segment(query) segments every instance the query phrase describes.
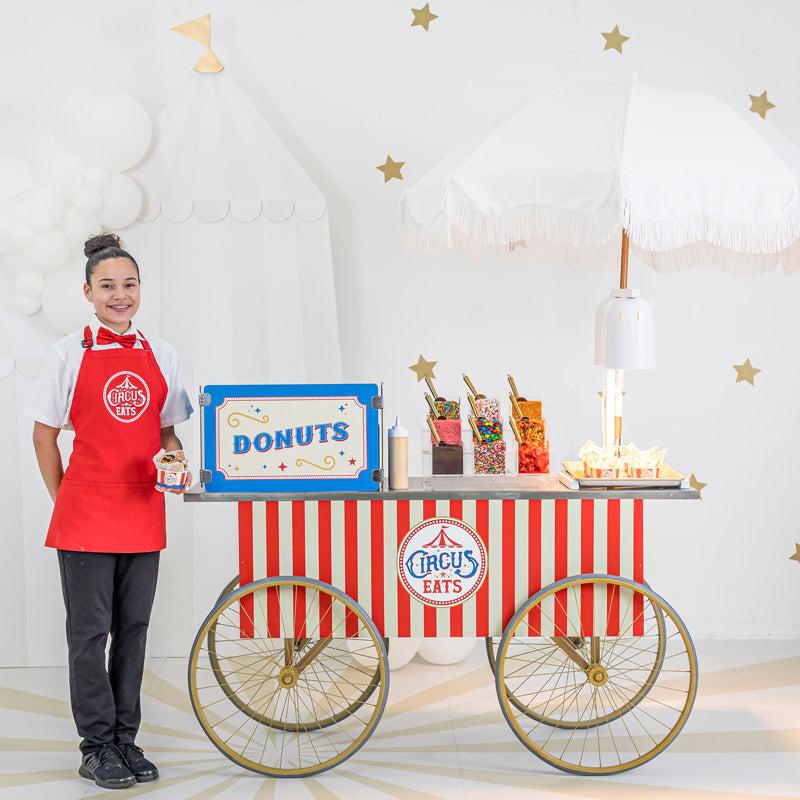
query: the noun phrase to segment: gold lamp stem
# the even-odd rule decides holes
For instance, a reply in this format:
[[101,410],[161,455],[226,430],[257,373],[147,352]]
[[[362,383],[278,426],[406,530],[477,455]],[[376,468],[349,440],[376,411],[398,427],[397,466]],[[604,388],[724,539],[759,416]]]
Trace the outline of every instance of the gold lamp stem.
[[627,288],[628,259],[629,247],[629,238],[627,232],[623,226],[622,233],[621,260],[620,275],[620,288],[623,289]]

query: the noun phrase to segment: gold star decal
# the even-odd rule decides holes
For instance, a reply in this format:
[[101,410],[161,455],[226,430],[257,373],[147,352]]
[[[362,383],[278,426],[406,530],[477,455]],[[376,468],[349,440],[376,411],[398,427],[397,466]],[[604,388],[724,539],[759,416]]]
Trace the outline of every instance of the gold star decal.
[[421,382],[426,376],[432,379],[436,377],[433,371],[433,367],[436,365],[437,361],[426,361],[420,354],[417,364],[408,367],[417,374],[417,382]]
[[385,164],[379,166],[376,168],[384,173],[384,182],[388,182],[390,179],[395,178],[403,180],[403,177],[401,173],[401,168],[404,166],[405,162],[394,162],[391,157],[387,155],[387,159]]
[[795,554],[789,557],[789,560],[794,560],[798,561],[799,564],[800,562],[800,544],[796,543],[796,550]]
[[765,90],[760,96],[749,95],[751,103],[750,111],[758,114],[764,120],[767,111],[775,106],[775,105],[767,100],[767,93]]
[[413,13],[414,17],[411,27],[417,26],[421,26],[428,32],[430,22],[439,17],[430,11],[429,3],[426,3],[424,7],[420,9],[411,9]]
[[749,357],[742,365],[733,365],[733,367],[737,372],[736,382],[745,381],[749,382],[752,385],[754,385],[754,376],[762,370],[752,367]]
[[699,495],[699,499],[702,499],[702,491],[707,485],[707,483],[700,482],[695,476],[696,475],[692,474],[689,481],[690,487],[698,491]]
[[607,33],[602,33],[602,35],[607,41],[603,50],[614,49],[621,53],[622,53],[622,44],[630,38],[621,34],[618,25],[612,31]]

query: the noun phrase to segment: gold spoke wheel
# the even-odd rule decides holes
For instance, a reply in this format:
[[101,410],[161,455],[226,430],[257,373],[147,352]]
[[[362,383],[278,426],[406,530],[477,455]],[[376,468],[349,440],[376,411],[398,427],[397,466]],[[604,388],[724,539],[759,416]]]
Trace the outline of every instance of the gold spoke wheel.
[[[550,726],[580,729],[603,724],[626,713],[641,701],[655,681],[663,663],[665,633],[663,615],[658,606],[651,605],[643,608],[642,625],[650,630],[654,626],[658,636],[658,645],[646,651],[651,659],[649,674],[644,675],[642,671],[647,666],[644,651],[638,663],[640,685],[637,692],[614,695],[618,701],[617,706],[606,710],[591,710],[582,718],[566,716],[549,716],[543,713],[535,699],[518,700],[511,691],[507,691],[508,699],[522,714]],[[570,653],[591,663],[593,646],[598,652],[607,646],[600,637],[570,636],[566,637],[519,637],[514,644],[516,648],[526,648],[530,657],[555,670],[566,661],[565,655]],[[485,642],[487,656],[491,669],[495,674],[497,650],[502,637],[486,637]],[[587,673],[587,678],[596,685],[603,685],[608,679],[608,673],[602,665],[597,665],[591,674]]]
[[[661,752],[676,737],[689,715],[697,689],[697,662],[691,638],[674,610],[648,587],[615,576],[585,575],[560,581],[535,594],[517,612],[500,639],[495,660],[495,683],[502,710],[511,728],[523,744],[548,763],[565,771],[580,774],[616,773],[638,766]],[[595,607],[593,628],[610,628],[615,635],[593,635],[594,630],[581,630],[581,600],[590,592],[599,608],[615,609],[603,620]],[[532,631],[552,634],[548,636],[530,636]],[[613,629],[618,617],[619,629]]]
[[[365,703],[381,682],[381,673],[378,665],[361,695],[353,699],[353,702],[329,716],[319,715],[314,719],[295,722],[277,718],[250,706],[246,696],[228,683],[225,670],[220,667],[217,655],[217,623],[216,618],[208,628],[206,648],[213,673],[230,701],[244,713],[263,724],[286,730],[294,730],[326,727],[344,719]],[[284,649],[292,653],[294,659],[299,660],[307,652],[318,646],[317,642],[306,637],[294,639],[286,639],[283,644]],[[219,605],[227,595],[231,594],[239,585],[238,574],[224,587],[217,600],[215,605]],[[278,676],[279,683],[289,689],[296,682],[285,676]],[[388,639],[383,639],[387,655],[389,643]]]
[[308,578],[278,577],[257,581],[225,594],[197,632],[189,663],[189,691],[194,711],[206,734],[222,753],[239,765],[259,773],[278,777],[310,775],[332,768],[353,754],[370,737],[384,709],[388,687],[388,670],[385,647],[374,623],[353,600],[331,586]]

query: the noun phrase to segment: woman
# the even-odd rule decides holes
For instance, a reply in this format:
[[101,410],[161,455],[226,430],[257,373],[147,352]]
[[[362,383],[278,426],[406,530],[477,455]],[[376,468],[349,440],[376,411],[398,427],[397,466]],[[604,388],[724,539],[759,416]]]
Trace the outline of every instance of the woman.
[[[82,761],[78,773],[105,788],[122,788],[158,778],[158,770],[134,743],[141,717],[140,696],[147,632],[156,584],[159,556],[166,543],[164,498],[155,485],[154,455],[162,448],[167,451],[183,449],[173,426],[188,419],[193,410],[183,384],[175,351],[163,341],[146,339],[131,322],[140,304],[139,267],[114,234],[103,234],[86,241],[85,297],[95,307],[95,321],[51,346],[34,398],[26,412],[34,421],[33,441],[41,475],[55,504],[45,544],[57,550],[66,614],[70,692],[73,715],[81,740]],[[72,453],[65,473],[57,440],[62,428],[76,431]],[[105,650],[111,636],[107,668]]]

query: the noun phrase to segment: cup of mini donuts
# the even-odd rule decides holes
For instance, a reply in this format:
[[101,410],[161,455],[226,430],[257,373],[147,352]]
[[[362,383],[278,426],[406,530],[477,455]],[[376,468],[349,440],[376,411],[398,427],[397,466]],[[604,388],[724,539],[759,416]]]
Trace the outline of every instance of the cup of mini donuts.
[[184,450],[168,451],[161,449],[153,459],[157,470],[156,487],[161,490],[166,489],[179,489],[185,487],[189,473],[188,463]]

